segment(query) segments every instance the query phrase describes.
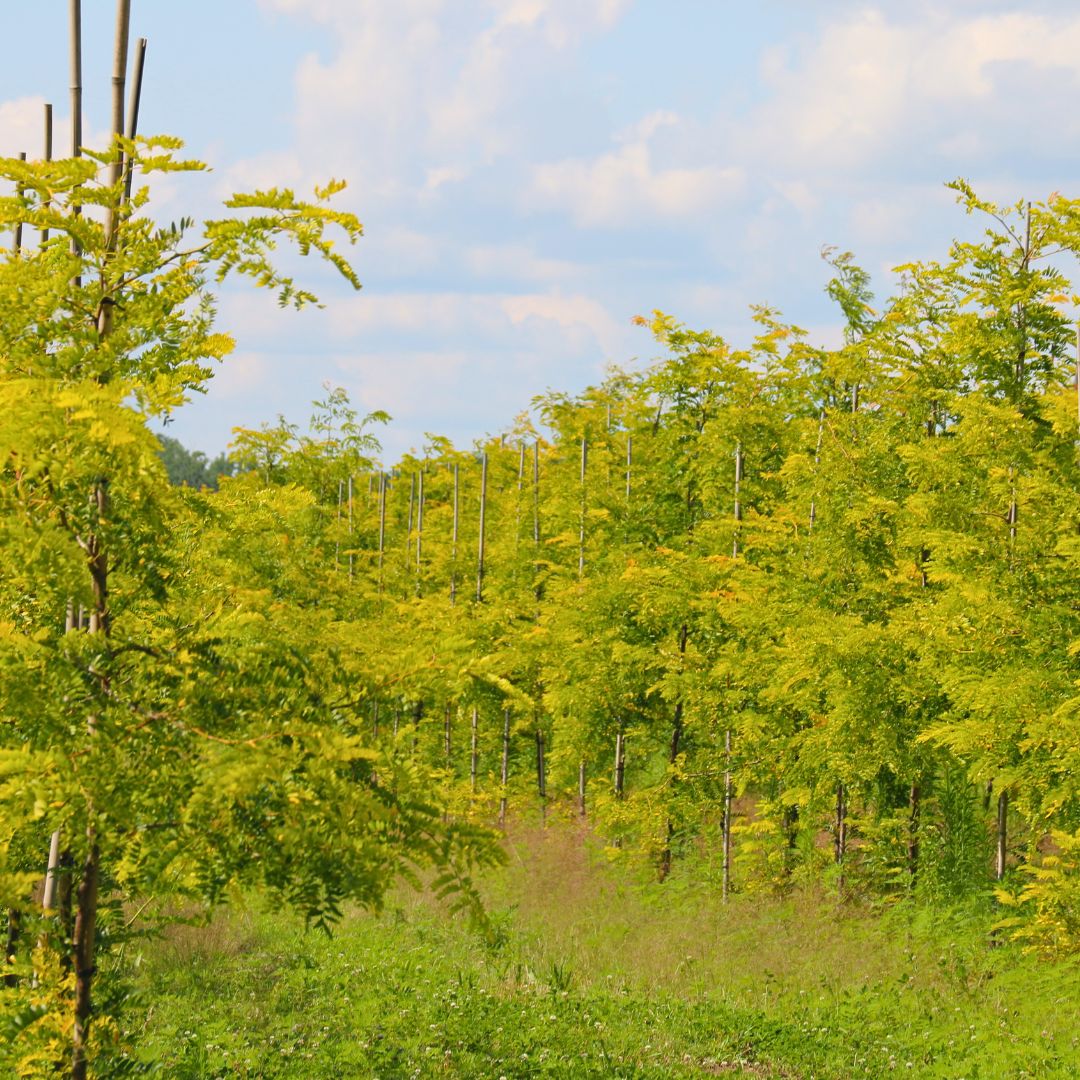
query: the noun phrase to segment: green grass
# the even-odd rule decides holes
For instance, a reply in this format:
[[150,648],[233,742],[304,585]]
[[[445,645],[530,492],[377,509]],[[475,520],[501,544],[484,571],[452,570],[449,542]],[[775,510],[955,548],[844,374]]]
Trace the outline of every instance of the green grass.
[[304,931],[282,914],[232,915],[202,929],[179,928],[143,952],[137,978],[153,1005],[130,1032],[139,1057],[179,1080],[233,1077],[299,1078],[400,1077],[798,1077],[1069,1078],[1080,1076],[1080,968],[1043,962],[990,940],[988,911],[859,910],[821,896],[776,900],[736,895],[727,906],[691,871],[660,886],[593,856],[580,836],[563,829],[517,837],[508,866],[485,883],[494,931],[487,943],[420,895],[402,892],[383,916],[352,915],[331,938]]

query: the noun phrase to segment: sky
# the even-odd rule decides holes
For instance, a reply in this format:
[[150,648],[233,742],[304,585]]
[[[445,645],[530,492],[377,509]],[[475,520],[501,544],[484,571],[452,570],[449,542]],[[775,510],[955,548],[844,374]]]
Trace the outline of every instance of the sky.
[[[1080,194],[1080,6],[1072,0],[913,0],[858,3],[841,0],[261,0],[134,0],[132,33],[149,38],[141,130],[178,135],[215,170],[206,179],[164,186],[159,215],[204,215],[232,191],[285,184],[304,192],[333,176],[349,182],[338,202],[363,220],[366,235],[350,254],[364,286],[358,293],[311,260],[296,260],[296,270],[326,306],[297,313],[278,310],[272,296],[238,284],[222,292],[218,321],[238,342],[206,391],[174,414],[168,433],[212,455],[227,445],[233,425],[256,427],[281,415],[303,427],[324,384],[344,387],[360,413],[384,409],[395,418],[381,433],[387,459],[425,443],[425,433],[447,435],[460,445],[507,428],[538,393],[579,390],[602,379],[609,363],[631,367],[657,359],[657,345],[632,319],[657,309],[741,345],[751,333],[750,304],[769,304],[824,345],[839,340],[838,315],[824,294],[823,244],[853,251],[885,295],[898,263],[945,256],[951,239],[978,231],[943,184],[963,175],[985,196],[1005,202]],[[6,59],[0,70],[0,154],[39,153],[42,103],[56,105],[58,145],[67,145],[67,3],[53,0],[5,11]],[[83,0],[86,142],[99,143],[107,118],[114,2]]]

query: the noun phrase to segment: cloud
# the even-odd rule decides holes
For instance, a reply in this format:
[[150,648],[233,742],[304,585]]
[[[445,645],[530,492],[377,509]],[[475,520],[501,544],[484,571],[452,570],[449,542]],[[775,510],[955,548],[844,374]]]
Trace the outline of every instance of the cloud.
[[616,138],[622,147],[591,159],[577,158],[536,165],[524,201],[529,208],[566,209],[579,225],[610,228],[630,225],[652,216],[671,219],[691,217],[741,194],[746,176],[743,168],[729,164],[655,166],[653,140],[664,129],[681,127],[680,118],[671,112],[659,111],[646,115],[626,133]]
[[[792,42],[764,51],[759,69],[769,98],[755,109],[741,133],[744,154],[795,171],[819,173],[897,158],[914,150],[924,157],[970,155],[992,144],[996,127],[999,142],[1010,102],[1001,93],[1020,71],[1043,82],[1048,74],[1057,73],[1075,88],[1080,88],[1080,14],[1054,15],[1013,11],[972,16],[961,7],[950,10],[936,6],[921,9],[920,17],[886,16],[881,9],[864,9],[827,22],[818,34],[794,48]],[[1040,126],[1047,119],[1035,113],[1028,121]]]

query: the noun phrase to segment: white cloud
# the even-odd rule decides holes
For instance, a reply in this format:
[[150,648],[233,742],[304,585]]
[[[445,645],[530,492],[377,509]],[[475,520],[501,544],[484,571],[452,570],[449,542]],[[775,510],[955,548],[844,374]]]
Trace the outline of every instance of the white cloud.
[[524,200],[527,207],[567,209],[578,223],[585,226],[620,227],[651,217],[682,218],[696,215],[738,195],[743,189],[746,174],[741,167],[729,164],[655,166],[652,141],[660,130],[680,127],[681,120],[675,114],[661,110],[644,116],[631,130],[617,137],[622,147],[594,158],[574,158],[535,166]]
[[917,18],[887,18],[880,10],[868,9],[832,21],[800,52],[786,45],[766,51],[760,68],[771,95],[756,111],[742,133],[744,155],[762,154],[769,163],[818,172],[850,167],[907,149],[925,153],[928,134],[948,155],[985,145],[984,134],[1003,122],[998,97],[1003,81],[1024,69],[1042,74],[1055,70],[1080,85],[1080,14],[1058,17],[1017,11],[974,16],[937,7]]

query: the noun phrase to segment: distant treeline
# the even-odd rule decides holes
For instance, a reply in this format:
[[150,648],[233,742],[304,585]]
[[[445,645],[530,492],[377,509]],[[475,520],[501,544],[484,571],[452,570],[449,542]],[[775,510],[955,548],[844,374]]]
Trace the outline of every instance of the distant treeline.
[[157,439],[161,445],[160,455],[171,483],[177,486],[217,489],[220,476],[234,476],[237,467],[223,451],[211,460],[201,451],[188,449],[178,440],[159,434]]

